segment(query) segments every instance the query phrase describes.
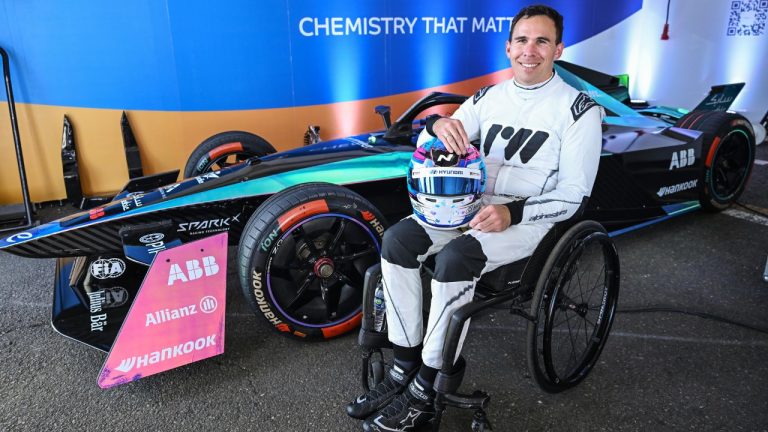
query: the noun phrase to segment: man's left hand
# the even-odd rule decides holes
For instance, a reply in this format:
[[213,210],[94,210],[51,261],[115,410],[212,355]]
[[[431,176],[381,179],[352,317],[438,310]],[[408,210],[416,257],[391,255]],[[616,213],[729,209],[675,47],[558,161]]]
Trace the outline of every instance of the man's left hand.
[[470,228],[472,228],[482,232],[498,232],[503,231],[511,225],[511,217],[509,209],[503,205],[489,205],[482,208],[469,223]]

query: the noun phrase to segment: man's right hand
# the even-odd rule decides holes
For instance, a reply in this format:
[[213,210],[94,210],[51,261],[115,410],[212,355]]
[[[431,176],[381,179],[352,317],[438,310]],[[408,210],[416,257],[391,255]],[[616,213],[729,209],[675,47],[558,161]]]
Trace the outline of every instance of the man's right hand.
[[433,125],[432,130],[437,138],[443,142],[449,151],[457,154],[464,155],[467,153],[467,148],[471,145],[461,120],[445,117],[437,120]]

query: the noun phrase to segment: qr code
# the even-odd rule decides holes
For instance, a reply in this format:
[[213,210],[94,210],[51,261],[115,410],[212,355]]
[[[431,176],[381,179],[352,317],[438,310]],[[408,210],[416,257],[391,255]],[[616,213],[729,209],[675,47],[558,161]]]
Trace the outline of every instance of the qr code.
[[731,5],[727,30],[727,36],[758,36],[765,33],[766,24],[768,13],[768,0],[741,0],[737,1],[731,1]]

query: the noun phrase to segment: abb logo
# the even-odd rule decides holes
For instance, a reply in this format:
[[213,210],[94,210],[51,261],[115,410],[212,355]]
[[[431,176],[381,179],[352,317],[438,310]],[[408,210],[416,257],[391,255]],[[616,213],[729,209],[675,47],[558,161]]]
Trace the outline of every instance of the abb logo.
[[669,170],[680,168],[693,165],[695,161],[695,154],[694,149],[684,149],[677,152],[673,152],[672,157],[670,163]]
[[182,271],[180,264],[171,264],[168,281],[168,286],[172,286],[176,281],[180,281],[183,283],[193,280],[199,279],[205,275],[205,277],[212,276],[219,272],[219,266],[216,262],[213,256],[202,257],[203,268],[200,267],[200,261],[196,259],[186,261],[185,265],[186,269],[186,272]]

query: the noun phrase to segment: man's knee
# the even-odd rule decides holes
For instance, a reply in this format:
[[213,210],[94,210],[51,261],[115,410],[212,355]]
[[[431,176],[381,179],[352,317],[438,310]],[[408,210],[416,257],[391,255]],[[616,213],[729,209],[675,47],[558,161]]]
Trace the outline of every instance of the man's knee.
[[418,268],[420,264],[417,259],[418,256],[426,254],[432,244],[426,231],[412,217],[399,222],[385,231],[383,239],[382,252],[382,258],[391,263],[407,268]]
[[467,235],[463,235],[449,242],[443,250],[436,255],[434,279],[440,282],[446,282],[467,281],[480,276],[482,271],[485,266],[487,259],[478,240],[471,236]]

